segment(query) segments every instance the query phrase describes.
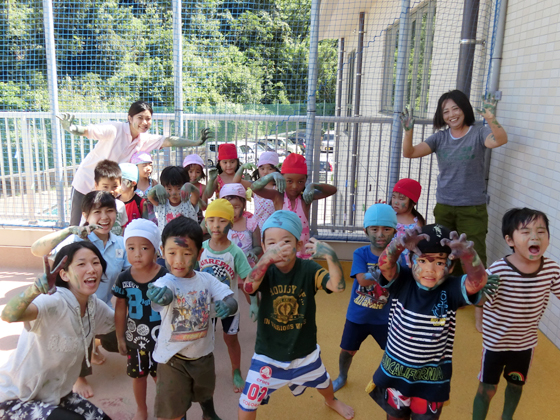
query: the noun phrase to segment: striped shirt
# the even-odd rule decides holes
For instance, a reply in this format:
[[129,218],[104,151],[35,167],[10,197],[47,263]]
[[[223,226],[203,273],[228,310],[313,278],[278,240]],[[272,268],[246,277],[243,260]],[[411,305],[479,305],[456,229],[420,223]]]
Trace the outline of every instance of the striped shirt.
[[483,326],[483,348],[493,351],[521,351],[533,348],[537,345],[539,323],[548,304],[551,291],[560,298],[560,266],[553,260],[543,257],[541,266],[535,273],[529,274],[522,273],[509,262],[506,257],[495,262],[486,270],[491,274],[495,274],[500,276],[499,286],[496,294],[488,299],[484,305]]

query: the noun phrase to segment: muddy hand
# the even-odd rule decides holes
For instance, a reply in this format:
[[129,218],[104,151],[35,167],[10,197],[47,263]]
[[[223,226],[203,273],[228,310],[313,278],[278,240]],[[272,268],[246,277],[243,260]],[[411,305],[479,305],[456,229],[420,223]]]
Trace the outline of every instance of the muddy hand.
[[415,120],[413,116],[413,110],[410,110],[409,107],[406,107],[399,117],[403,128],[405,131],[409,131],[413,129],[414,127]]
[[417,244],[423,240],[429,241],[429,235],[421,233],[421,228],[417,225],[410,229],[406,229],[403,235],[397,239],[402,246],[417,255],[422,255],[422,253],[418,247]]
[[448,258],[451,260],[459,259],[475,254],[473,241],[468,241],[467,237],[464,233],[459,236],[456,231],[451,231],[449,239],[445,238],[441,240],[441,245],[450,247],[452,251]]
[[36,280],[35,285],[39,291],[43,294],[53,294],[56,290],[55,284],[57,276],[60,271],[67,260],[68,256],[63,257],[63,258],[55,268],[51,272],[48,256],[44,256],[43,259],[44,273]]

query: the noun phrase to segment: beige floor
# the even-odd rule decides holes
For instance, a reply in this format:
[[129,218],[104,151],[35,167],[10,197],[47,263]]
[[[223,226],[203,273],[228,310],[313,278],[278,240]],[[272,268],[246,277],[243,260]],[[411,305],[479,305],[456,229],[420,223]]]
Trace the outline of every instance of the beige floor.
[[[471,419],[472,402],[478,383],[476,377],[480,365],[481,337],[475,330],[472,309],[468,308],[460,311],[458,315],[451,399],[444,409],[441,420]],[[560,418],[560,400],[559,395],[560,351],[541,333],[529,377],[516,417],[519,420],[556,420]],[[105,364],[95,368],[91,381],[96,394],[92,401],[101,407],[115,420],[130,420],[134,414],[135,406],[131,383],[125,372],[126,364],[124,357],[110,353]],[[385,419],[384,414],[364,391],[382,356],[373,339],[368,339],[357,354],[351,369],[347,386],[336,394],[339,399],[353,406],[356,412],[356,419]],[[348,291],[339,295],[326,295],[323,291],[317,295],[318,309],[318,333],[323,359],[331,375],[337,376],[339,346],[349,295]],[[270,404],[259,409],[258,418],[262,420],[299,419],[334,420],[340,418],[325,406],[319,394],[314,390],[308,390],[298,398],[292,397],[288,389],[284,387],[272,396]],[[237,395],[232,392],[229,358],[219,330],[215,348],[217,383],[215,395],[217,411],[223,420],[233,420],[237,418]],[[18,293],[34,280],[36,273],[6,270],[0,271],[0,311],[11,296]],[[247,305],[242,301],[242,316],[240,338],[243,354],[242,369],[248,368],[255,337],[255,325],[246,317]],[[8,324],[0,321],[0,364],[3,364],[16,345],[22,324]],[[488,419],[499,420],[503,401],[503,382],[493,402]],[[189,412],[189,419],[201,419],[201,412],[197,404]],[[154,387],[152,382],[149,387],[148,401],[153,401]]]

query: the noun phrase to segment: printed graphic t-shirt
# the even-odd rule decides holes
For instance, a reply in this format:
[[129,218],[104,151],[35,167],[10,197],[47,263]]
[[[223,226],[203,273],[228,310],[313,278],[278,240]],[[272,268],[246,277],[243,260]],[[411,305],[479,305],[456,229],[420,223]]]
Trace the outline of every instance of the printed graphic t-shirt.
[[167,270],[163,266],[153,279],[146,283],[139,283],[135,281],[131,274],[130,268],[120,274],[112,288],[112,292],[115,297],[126,299],[128,311],[127,320],[127,328],[125,334],[127,347],[140,350],[146,350],[153,351],[160,326],[161,319],[160,314],[151,307],[151,302],[147,296],[148,285],[167,274]]
[[371,252],[370,244],[355,250],[353,254],[353,261],[350,276],[354,278],[349,305],[347,311],[346,318],[353,323],[360,324],[387,325],[390,309],[390,295],[388,290],[376,283],[371,286],[360,286],[355,275],[362,273],[374,273],[378,267],[378,257]]
[[181,202],[178,206],[172,206],[168,200],[164,205],[158,205],[153,207],[155,215],[157,220],[157,224],[160,230],[160,234],[162,234],[163,230],[167,223],[178,217],[182,215],[191,219],[198,222],[197,211],[190,201],[185,202]]
[[173,293],[173,300],[168,306],[161,306],[151,302],[152,308],[159,312],[162,320],[153,357],[157,363],[166,363],[177,353],[192,359],[199,358],[211,353],[214,348],[214,330],[210,321],[210,311],[212,303],[233,294],[229,288],[214,277],[209,274],[195,271],[195,276],[191,278],[178,278],[169,273],[155,282],[155,286],[162,287],[167,286]]
[[374,384],[383,388],[394,388],[407,397],[418,397],[433,402],[444,402],[449,399],[451,372],[452,374],[452,358],[456,321],[456,310],[479,300],[480,293],[468,296],[465,285],[466,275],[462,277],[449,277],[434,290],[422,290],[414,279],[410,269],[401,265],[398,278],[389,284],[381,275],[381,284],[386,283],[392,297],[392,301],[389,322],[387,346],[380,365],[373,377]]
[[292,270],[284,275],[274,264],[269,267],[259,288],[262,298],[258,314],[257,335],[255,349],[255,353],[264,355],[278,361],[286,362],[304,357],[316,350],[317,341],[315,293],[321,289],[331,293],[326,287],[330,277],[328,271],[313,260],[303,260],[298,258]]
[[209,239],[203,243],[203,251],[199,261],[200,272],[208,273],[215,277],[227,286],[233,291],[234,297],[238,301],[238,279],[243,279],[247,277],[252,270],[243,251],[238,246],[233,243],[223,251],[215,251],[209,247]]

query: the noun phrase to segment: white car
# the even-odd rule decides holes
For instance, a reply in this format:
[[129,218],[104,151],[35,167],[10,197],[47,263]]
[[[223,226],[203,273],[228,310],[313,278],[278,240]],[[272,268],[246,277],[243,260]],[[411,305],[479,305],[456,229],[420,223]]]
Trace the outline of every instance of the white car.
[[335,132],[334,130],[330,130],[326,132],[325,132],[322,139],[320,148],[321,152],[329,152],[329,153],[334,151],[336,141],[335,138]]

